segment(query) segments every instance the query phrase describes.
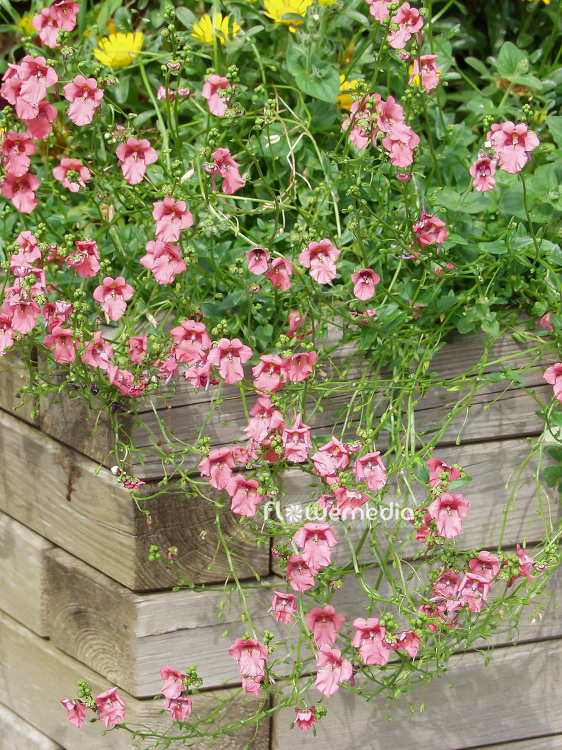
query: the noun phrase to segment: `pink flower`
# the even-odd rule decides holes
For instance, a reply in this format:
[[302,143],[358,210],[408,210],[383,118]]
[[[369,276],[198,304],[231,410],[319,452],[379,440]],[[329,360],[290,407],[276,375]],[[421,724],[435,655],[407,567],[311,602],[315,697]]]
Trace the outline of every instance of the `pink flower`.
[[337,636],[337,632],[342,626],[345,620],[345,616],[336,612],[332,605],[327,605],[323,608],[317,607],[312,608],[305,616],[305,621],[308,628],[313,634],[314,641],[318,647],[326,646],[330,647],[336,642]]
[[318,670],[315,685],[326,697],[331,697],[339,688],[339,683],[343,681],[351,679],[353,672],[352,663],[346,659],[341,659],[341,651],[337,649],[332,649],[328,646],[322,646],[319,650],[316,663]]
[[160,284],[172,284],[175,280],[175,275],[186,270],[186,266],[185,262],[181,256],[181,249],[179,246],[165,243],[159,240],[154,241],[149,241],[146,246],[147,253],[138,260],[142,265],[151,270],[156,281]]
[[330,564],[332,552],[331,548],[337,544],[337,540],[334,533],[328,523],[309,523],[304,524],[293,536],[293,540],[296,545],[303,548],[301,554],[304,561],[311,569],[317,570]]
[[302,352],[292,355],[289,361],[288,372],[289,379],[294,382],[300,382],[309,377],[312,373],[313,367],[318,358],[318,354],[313,351],[308,352]]
[[117,320],[121,318],[127,309],[126,301],[132,297],[134,293],[133,288],[127,284],[122,276],[113,279],[112,277],[105,277],[102,285],[100,285],[94,290],[93,295],[94,299],[100,303],[102,308],[111,320]]
[[265,274],[268,268],[268,263],[270,255],[264,248],[256,247],[245,253],[248,260],[248,270],[256,275]]
[[410,165],[413,161],[413,149],[417,147],[420,141],[419,136],[412,131],[411,127],[402,123],[394,128],[382,141],[382,145],[389,153],[389,159],[392,165],[398,168],[403,168]]
[[132,185],[137,184],[142,181],[145,175],[147,166],[157,161],[158,157],[157,152],[150,145],[149,141],[145,139],[138,140],[134,137],[129,137],[125,143],[119,145],[116,150],[117,157],[122,162],[121,167],[123,176],[128,183]]
[[166,698],[166,704],[165,706],[166,710],[170,710],[172,719],[180,721],[185,721],[188,714],[191,714],[192,710],[192,700],[190,696],[179,696],[176,698]]
[[321,446],[318,450],[312,457],[315,472],[321,476],[325,477],[335,475],[338,471],[342,471],[349,465],[349,449],[336,438],[332,437],[329,442]]
[[314,714],[315,706],[311,706],[310,708],[306,709],[295,707],[296,717],[295,722],[299,729],[306,731],[312,728],[313,724],[317,723],[317,720]]
[[372,665],[383,666],[387,664],[389,659],[391,650],[385,639],[386,629],[379,624],[378,618],[356,618],[352,624],[357,630],[350,644],[359,650],[359,654],[365,664]]
[[403,49],[413,34],[419,31],[423,25],[423,20],[417,8],[411,7],[409,3],[405,1],[398,9],[392,20],[400,26],[399,30],[390,32],[387,37],[389,45],[395,49]]
[[274,597],[269,612],[273,612],[274,618],[276,621],[286,624],[290,624],[293,620],[292,616],[297,610],[297,603],[294,595],[280,592],[274,591]]
[[17,177],[19,177],[28,172],[31,162],[29,156],[36,152],[36,147],[29,135],[25,134],[21,134],[14,131],[9,131],[4,138],[2,142],[1,152],[6,157],[4,161],[4,167],[7,172]]
[[[90,170],[77,159],[63,158],[58,166],[52,169],[52,173],[55,179],[62,181],[63,186],[72,192],[78,192],[80,187],[85,187],[85,183],[90,180]],[[69,173],[75,173],[73,177],[69,177]]]
[[92,240],[84,240],[74,242],[77,248],[76,252],[66,257],[65,261],[69,266],[73,268],[78,275],[84,278],[90,278],[95,276],[100,269],[100,257],[97,248],[96,242]]
[[467,573],[455,589],[455,597],[457,601],[456,605],[449,607],[450,612],[460,606],[467,604],[470,612],[480,612],[484,603],[487,599],[491,586],[490,580],[486,577],[471,573]]
[[154,202],[152,215],[156,222],[156,237],[160,240],[166,243],[175,242],[179,239],[181,231],[193,225],[193,215],[186,208],[186,204],[183,200],[175,202],[172,196],[166,196],[163,201]]
[[57,42],[58,35],[60,28],[56,15],[52,6],[41,8],[40,15],[34,16],[32,22],[33,28],[39,32],[39,36],[42,42],[51,49],[61,46]]
[[453,569],[446,570],[442,567],[440,574],[435,580],[432,587],[432,592],[436,598],[440,598],[446,601],[451,600],[453,597],[456,589],[461,580],[457,572]]
[[50,334],[44,337],[43,342],[45,346],[49,348],[54,347],[53,357],[56,362],[63,363],[69,363],[74,361],[76,355],[76,351],[73,339],[73,333],[72,329],[64,329],[59,325],[54,327]]
[[539,146],[540,142],[536,134],[528,130],[527,124],[521,123],[515,125],[511,120],[501,124],[493,123],[486,139],[491,142],[499,161],[500,168],[509,174],[516,174],[523,169],[530,157],[530,152]]
[[100,331],[95,331],[93,335],[93,340],[86,345],[85,350],[81,357],[82,362],[96,368],[109,369],[109,361],[113,354],[112,346],[104,340]]
[[439,249],[440,245],[447,239],[448,234],[445,223],[441,220],[434,216],[429,215],[422,209],[420,218],[413,226],[413,231],[416,236],[416,240],[422,249],[429,244],[436,243]]
[[384,18],[388,18],[390,14],[389,15],[388,5],[394,0],[365,0],[370,6],[370,13],[377,21],[381,22]]
[[249,412],[252,417],[244,431],[248,437],[260,443],[266,439],[271,430],[276,430],[284,425],[284,421],[281,413],[272,406],[269,397],[260,397],[254,406]]
[[22,59],[18,66],[18,76],[21,82],[21,88],[18,95],[34,108],[47,96],[47,88],[56,84],[58,80],[58,76],[54,69],[46,64],[45,58],[41,56],[34,58],[30,55],[26,55]]
[[436,64],[437,55],[428,54],[426,55],[421,55],[419,60],[414,58],[412,66],[412,70],[408,84],[412,83],[415,77],[419,77],[420,61],[421,63],[421,84],[428,95],[432,90],[436,89],[439,83],[439,77],[440,71]]
[[287,382],[289,361],[281,359],[280,355],[262,355],[257,365],[252,368],[252,372],[254,376],[253,386],[261,391],[265,391],[274,392],[280,388]]
[[216,189],[215,178],[217,175],[223,177],[222,192],[228,195],[232,194],[244,186],[245,180],[242,178],[238,169],[239,165],[232,157],[228,148],[219,148],[210,155],[214,159],[215,165],[203,165],[203,167],[211,176],[211,181],[214,189]]
[[252,355],[252,350],[237,338],[230,340],[226,338],[221,338],[216,346],[208,354],[208,362],[212,365],[218,366],[220,376],[224,379],[226,383],[231,384],[238,382],[243,379],[244,375],[242,364],[250,359]]
[[264,676],[265,672],[265,661],[268,655],[268,649],[263,643],[251,638],[244,640],[240,638],[236,638],[234,644],[228,649],[228,653],[238,662],[239,670],[241,675],[247,677],[260,678]]
[[188,714],[191,714],[192,710],[192,700],[190,696],[183,695],[173,699],[167,697],[165,706],[166,710],[170,710],[172,719],[180,721],[185,721]]
[[20,213],[29,214],[36,208],[37,204],[35,193],[40,184],[38,179],[28,171],[24,175],[17,177],[9,173],[5,175],[0,193],[6,198],[10,200],[15,207]]
[[299,255],[299,261],[304,267],[309,268],[311,277],[319,283],[324,284],[330,282],[335,278],[337,272],[335,261],[339,258],[341,251],[331,244],[330,239],[324,239],[319,242],[310,242],[305,249]]
[[430,471],[429,481],[428,483],[430,487],[446,486],[451,482],[460,478],[461,472],[458,468],[452,467],[437,459],[428,459],[427,464]]
[[241,681],[242,687],[247,694],[254,695],[258,695],[260,690],[261,682],[263,679],[263,675],[256,677],[248,677],[242,676]]
[[535,577],[529,572],[534,565],[533,558],[522,548],[520,544],[517,543],[516,554],[520,562],[520,569],[518,575],[512,577],[507,585],[511,586],[514,582],[514,581],[520,577],[525,577],[529,580],[533,580]]
[[14,331],[12,327],[10,319],[3,313],[0,313],[0,357],[5,356],[6,350],[12,346],[14,341]]
[[168,665],[167,665],[159,670],[163,683],[161,690],[161,693],[168,699],[178,699],[185,688],[184,679],[186,676],[179,671],[173,669]]
[[117,688],[113,688],[96,696],[96,702],[98,709],[98,717],[104,724],[107,728],[111,728],[122,721],[126,711],[124,701],[118,696]]
[[481,550],[476,558],[469,559],[469,568],[471,573],[479,575],[485,578],[491,582],[499,571],[499,560],[497,556],[492,554],[485,550]]
[[85,706],[80,700],[76,701],[69,699],[61,699],[61,702],[68,712],[68,721],[79,729],[83,726],[85,715]]
[[550,331],[554,331],[555,329],[554,325],[551,320],[551,316],[553,315],[553,312],[549,311],[542,316],[538,322],[540,326]]
[[543,375],[545,381],[553,386],[554,394],[558,401],[562,402],[562,363],[555,363],[554,365],[546,369]]
[[353,274],[351,278],[355,285],[353,290],[354,296],[363,301],[372,298],[375,293],[375,287],[380,281],[380,276],[370,269],[363,269],[358,272]]
[[468,514],[469,508],[469,504],[462,494],[453,494],[445,492],[435,499],[428,507],[428,512],[432,519],[436,520],[438,533],[446,539],[455,538],[462,531],[462,521]]
[[271,282],[273,287],[279,287],[283,292],[290,288],[291,284],[289,276],[294,273],[294,269],[290,261],[286,258],[282,257],[277,257],[271,263],[269,269],[266,274],[266,276]]
[[253,479],[246,480],[238,474],[231,477],[226,485],[226,491],[231,497],[231,512],[248,517],[253,517],[256,513],[258,503],[263,501],[264,497],[257,492],[258,486],[257,480]]
[[63,87],[63,91],[66,99],[70,102],[68,113],[69,118],[75,125],[80,126],[91,123],[96,109],[101,107],[101,100],[103,97],[103,91],[97,86],[97,82],[95,78],[86,78],[80,74],[75,76],[74,80]]
[[129,348],[128,352],[132,362],[136,364],[141,364],[147,352],[148,344],[148,336],[131,336],[129,339]]
[[308,425],[302,423],[301,413],[297,413],[294,423],[291,428],[284,426],[282,437],[282,441],[284,449],[283,455],[288,461],[302,463],[307,460],[312,444],[310,436],[310,429]]
[[400,649],[404,650],[410,657],[414,658],[417,654],[419,650],[421,639],[411,630],[406,630],[394,634],[396,641],[391,645],[394,650]]
[[232,477],[232,473],[231,469],[235,468],[235,463],[231,447],[224,447],[219,449],[212,449],[207,457],[203,458],[197,466],[202,475],[209,476],[209,483],[217,489],[224,489]]
[[480,157],[469,169],[470,174],[474,177],[473,184],[474,189],[480,192],[484,192],[492,189],[495,185],[495,180],[493,176],[496,171],[496,160],[485,157]]
[[211,114],[221,117],[225,114],[227,107],[226,99],[221,98],[218,92],[229,87],[230,85],[227,78],[219,76],[214,73],[206,77],[202,92],[203,97],[207,100],[208,106]]
[[46,101],[41,101],[38,105],[36,114],[29,118],[21,118],[23,123],[27,125],[27,132],[30,137],[36,140],[43,140],[48,136],[52,129],[52,124],[56,118],[57,114],[57,110],[53,105]]
[[354,466],[354,471],[357,482],[365,481],[370,491],[377,491],[386,485],[386,468],[380,456],[380,451],[368,453],[356,459]]
[[71,31],[75,28],[77,15],[79,11],[79,4],[73,0],[57,0],[50,8],[57,23],[60,29],[67,31]]
[[299,593],[303,593],[315,585],[314,577],[317,573],[317,569],[311,568],[304,560],[302,556],[292,555],[288,559],[287,569],[286,574],[292,588]]

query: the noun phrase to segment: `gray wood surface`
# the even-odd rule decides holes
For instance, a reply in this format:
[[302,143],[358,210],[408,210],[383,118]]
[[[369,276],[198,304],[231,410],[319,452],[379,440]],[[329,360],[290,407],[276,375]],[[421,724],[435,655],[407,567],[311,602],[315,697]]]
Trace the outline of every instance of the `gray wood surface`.
[[[463,658],[453,657],[449,676],[453,685],[451,689],[448,677],[433,680],[387,708],[384,699],[380,704],[392,721],[387,721],[384,714],[348,690],[340,688],[336,694],[323,702],[329,714],[317,724],[317,736],[288,727],[294,719],[294,709],[285,709],[274,715],[272,733],[272,750],[293,750],[296,742],[301,750],[321,747],[325,750],[368,748],[372,750],[417,750],[428,748],[435,750],[461,750],[562,732],[562,713],[559,708],[562,697],[562,684],[559,677],[562,666],[562,640],[544,642],[494,650],[486,668],[484,656],[477,653],[469,654]],[[320,693],[313,687],[306,696],[309,705],[317,704]],[[414,714],[409,711],[408,700],[414,707]],[[418,710],[423,703],[425,707],[422,714]],[[528,750],[535,747],[530,740]],[[518,750],[515,744],[511,750]]]
[[0,750],[63,750],[60,745],[36,729],[4,705],[0,704]]
[[22,387],[28,386],[30,382],[29,371],[26,365],[22,361],[16,351],[10,351],[0,358],[0,408],[14,413],[21,419],[30,423],[39,424],[39,415],[31,415],[37,408],[36,399],[23,395],[18,392]]
[[[0,510],[55,544],[65,549],[133,590],[148,590],[174,586],[180,581],[163,563],[147,561],[150,545],[157,544],[162,550],[175,545],[181,550],[176,560],[180,573],[193,583],[222,581],[229,570],[225,553],[218,545],[218,533],[214,525],[216,506],[204,499],[186,499],[185,495],[169,492],[150,504],[150,518],[140,511],[128,491],[118,484],[111,472],[40,432],[9,414],[0,411],[0,461],[11,470],[3,471],[0,480]],[[227,510],[221,516],[224,537],[228,541],[238,575],[242,578],[253,576],[246,560],[262,575],[269,571],[269,551],[264,546],[257,548],[237,519]]]
[[[0,674],[0,702],[67,750],[129,750],[154,746],[154,742],[141,744],[139,740],[130,740],[128,734],[121,730],[111,730],[103,737],[101,733],[104,728],[100,722],[77,729],[68,722],[59,698],[75,696],[79,679],[86,679],[93,687],[94,695],[113,687],[109,682],[84,665],[71,658],[48,641],[40,638],[8,616],[0,613],[0,660],[3,668]],[[168,714],[160,714],[164,701],[139,701],[121,690],[120,694],[126,704],[126,723],[148,726],[157,731],[166,732],[171,724]],[[268,727],[267,722],[253,740],[254,728],[251,724],[231,734],[220,736],[212,746],[213,750],[239,750],[248,742],[251,750],[268,750]],[[221,711],[210,720],[210,727],[226,727],[231,722],[247,717],[256,705],[256,699],[248,697],[247,708],[237,698],[227,711]],[[220,697],[231,695],[232,691],[211,691],[193,697],[194,711],[206,718],[216,706]],[[211,746],[208,738],[193,746],[200,750],[208,750]],[[173,742],[172,748],[186,747],[180,742]],[[8,750],[20,750],[16,744]],[[185,657],[176,654],[176,661]],[[181,667],[189,665],[182,662]]]
[[53,546],[50,542],[4,514],[0,512],[0,562],[2,573],[0,577],[0,609],[10,615],[41,636],[48,636],[47,621],[46,592],[47,579],[45,555]]

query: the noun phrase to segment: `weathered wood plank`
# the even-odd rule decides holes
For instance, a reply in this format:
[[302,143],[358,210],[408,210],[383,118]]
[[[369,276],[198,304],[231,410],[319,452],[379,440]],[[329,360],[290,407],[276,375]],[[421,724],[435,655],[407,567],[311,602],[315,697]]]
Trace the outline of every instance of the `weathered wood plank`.
[[[159,689],[158,667],[174,660],[176,654],[184,654],[190,663],[196,663],[206,688],[238,683],[238,673],[235,664],[227,652],[228,647],[246,628],[239,620],[240,606],[235,592],[229,600],[219,586],[200,592],[188,591],[135,594],[61,550],[53,550],[48,555],[48,592],[49,630],[54,644],[137,697],[153,696]],[[492,638],[493,643],[508,643],[516,639],[520,642],[562,636],[562,612],[552,604],[562,592],[562,575],[554,574],[550,584],[550,599],[544,596],[545,612],[530,605],[522,616],[519,633],[502,623]],[[274,588],[285,590],[285,580],[266,579],[262,586],[249,591],[248,602],[253,623],[259,632],[268,628],[282,636],[285,630],[276,624],[268,613]],[[342,589],[334,593],[333,604],[349,623],[364,614],[365,594],[351,576]],[[391,595],[390,587],[385,582],[377,587],[381,596]],[[374,586],[378,573],[370,570],[366,580]],[[413,592],[417,584],[414,579],[409,585]],[[223,598],[226,603],[219,618]],[[285,654],[285,647],[276,655]]]
[[10,412],[15,413],[18,418],[37,425],[40,417],[31,414],[36,410],[36,400],[28,396],[24,397],[18,392],[20,388],[29,385],[30,380],[28,367],[21,360],[17,351],[12,351],[0,358],[0,409]]
[[[499,649],[492,652],[489,667],[484,666],[484,657],[476,653],[470,654],[461,659],[453,658],[450,675],[453,685],[450,689],[448,679],[436,679],[386,708],[385,700],[378,701],[392,721],[387,721],[384,715],[349,691],[342,689],[324,703],[329,715],[317,724],[317,737],[290,729],[289,725],[294,719],[294,709],[282,710],[273,716],[272,737],[272,750],[292,750],[297,742],[300,750],[312,750],[320,746],[325,750],[339,750],[343,747],[350,748],[417,750],[430,747],[434,750],[457,750],[562,732],[562,714],[559,709],[562,698],[562,685],[559,676],[562,665],[562,641],[556,641]],[[321,695],[316,689],[310,689],[305,698],[313,706]],[[418,709],[421,704],[425,704],[424,713],[410,713],[408,702]]]
[[48,636],[45,592],[47,581],[45,555],[53,546],[50,542],[4,514],[0,512],[0,564],[3,572],[0,578],[0,609],[10,615],[41,636]]
[[[523,468],[519,477],[518,473],[532,450],[527,440],[498,440],[497,441],[439,448],[433,455],[451,465],[459,464],[473,480],[461,490],[470,503],[470,511],[463,523],[463,529],[456,543],[466,549],[477,547],[496,547],[501,539],[504,547],[512,547],[524,541],[531,545],[545,536],[545,523],[540,515],[541,507],[548,525],[556,525],[561,515],[557,491],[537,484],[538,459],[535,455]],[[285,494],[281,510],[291,505],[301,508],[323,492],[320,480],[297,470],[291,470],[284,473],[282,484]],[[396,484],[391,482],[383,504],[400,508],[421,506],[426,497],[418,483],[410,482],[416,497],[409,500],[403,485],[398,496]],[[349,551],[343,533],[338,534],[339,522],[332,524],[340,541],[333,550],[333,560],[342,564],[349,559]],[[385,538],[394,533],[396,521],[379,521],[378,533],[380,549],[385,550]],[[356,542],[364,532],[365,524],[358,518],[351,522],[351,539]],[[401,551],[402,557],[408,558],[421,551],[424,546],[412,540]],[[411,525],[406,521],[399,538],[405,543],[412,531]],[[364,545],[363,560],[370,554],[368,545]],[[504,511],[509,505],[510,509],[504,525]],[[517,492],[510,497],[517,483]],[[274,571],[279,571],[274,560]]]
[[[0,702],[68,750],[130,750],[154,746],[150,743],[129,739],[130,735],[120,730],[112,730],[102,737],[103,725],[98,722],[78,730],[67,721],[66,714],[59,701],[61,697],[75,696],[78,679],[86,679],[93,687],[94,695],[113,686],[89,668],[66,655],[49,641],[40,638],[5,615],[0,614],[0,658],[3,668],[0,674]],[[120,690],[127,709],[126,722],[131,725],[144,725],[163,733],[172,725],[168,714],[160,714],[164,701],[140,701]],[[204,750],[238,750],[249,742],[251,750],[269,750],[268,726],[265,722],[253,741],[254,727],[250,725],[230,734],[221,736],[214,742],[205,739],[191,746]],[[207,732],[249,716],[257,704],[257,699],[248,697],[246,706],[238,699],[209,721]],[[205,717],[217,706],[218,698],[230,695],[235,691],[224,691],[201,693],[193,698],[194,711]],[[178,741],[169,746],[175,750],[186,746]],[[176,658],[185,659],[185,655],[176,654]]]
[[[184,494],[168,492],[150,504],[150,520],[138,509],[129,492],[117,483],[110,471],[46,436],[38,430],[0,411],[0,461],[11,470],[3,472],[0,481],[0,509],[40,535],[92,565],[133,590],[146,590],[170,587],[178,583],[177,577],[165,564],[148,562],[148,550],[153,543],[161,547],[178,546],[180,553],[175,561],[181,575],[197,583],[223,581],[229,569],[224,551],[218,545],[218,532],[214,525],[215,505],[203,499],[186,499]],[[237,518],[226,510],[220,514],[224,537],[228,540],[239,575],[243,578],[253,575],[245,560],[249,561],[261,575],[269,571],[269,551],[264,547],[256,548],[253,538],[247,537]],[[146,486],[148,493],[156,487]]]
[[63,750],[60,745],[49,738],[22,719],[16,714],[5,706],[0,703],[0,750]]
[[538,737],[528,740],[481,746],[473,750],[561,750],[562,746],[562,735],[552,735],[548,737]]
[[[503,364],[515,367],[533,365],[522,377],[523,386],[534,389],[538,398],[549,403],[553,391],[542,379],[544,367],[552,362],[548,341],[538,342],[535,351],[527,352],[528,348],[509,336],[502,337],[495,342],[488,362],[478,371],[475,366],[484,350],[483,341],[477,336],[457,337],[437,352],[431,363],[431,372],[455,382],[460,391],[447,391],[442,388],[430,388],[416,408],[417,425],[429,440],[458,400],[468,392],[478,376],[482,382],[472,401],[468,416],[464,410],[455,416],[439,442],[443,445],[454,444],[459,434],[462,442],[540,434],[545,424],[536,416],[537,405],[533,397],[517,386],[508,388],[509,381],[486,383],[486,376],[492,372],[502,372]],[[177,444],[194,442],[205,422],[203,434],[211,438],[211,447],[220,447],[244,440],[244,411],[238,387],[224,384],[197,393],[187,382],[181,381],[161,388],[159,394],[151,394],[137,405],[142,424],[134,428],[129,416],[123,419],[126,434],[131,432],[134,446],[145,454],[143,464],[133,459],[132,472],[143,479],[158,479],[170,472],[153,446],[158,445],[165,455],[167,440]],[[44,431],[62,442],[69,444],[98,461],[109,465],[108,450],[113,446],[112,431],[107,415],[102,414],[93,433],[94,418],[86,422],[86,404],[68,392],[42,402],[41,426]],[[308,422],[315,437],[340,434],[344,418],[336,416],[348,406],[349,395],[335,394],[326,405],[324,412],[317,412]],[[359,361],[344,377],[351,382],[359,371],[368,370],[369,362]],[[182,469],[192,471],[198,463],[198,457],[192,453],[183,459]],[[337,366],[351,353],[348,345],[333,353]],[[382,433],[379,442],[381,449],[386,446],[387,437]],[[457,379],[465,370],[469,376],[462,383]],[[387,406],[382,404],[375,411],[379,417]],[[206,423],[213,402],[215,411]],[[348,435],[353,436],[352,422]],[[498,399],[489,409],[489,402]],[[219,395],[222,403],[216,404]]]

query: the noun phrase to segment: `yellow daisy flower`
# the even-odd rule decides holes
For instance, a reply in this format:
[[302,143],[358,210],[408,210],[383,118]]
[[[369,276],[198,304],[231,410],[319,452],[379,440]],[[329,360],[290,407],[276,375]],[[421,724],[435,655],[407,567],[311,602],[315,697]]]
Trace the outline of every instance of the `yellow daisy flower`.
[[339,108],[343,110],[350,110],[352,102],[351,97],[351,93],[347,93],[357,88],[359,81],[354,79],[350,81],[346,80],[345,75],[341,73],[340,78],[340,82],[339,91],[342,92],[335,100]]
[[[541,0],[547,5],[549,5],[551,1],[552,0]],[[529,0],[531,1],[533,0]]]
[[101,63],[109,67],[119,67],[129,65],[134,59],[142,48],[144,39],[143,33],[139,32],[126,34],[119,32],[102,38],[98,42],[98,48],[94,48],[94,55]]
[[229,29],[229,16],[218,12],[215,18],[215,22],[214,27],[212,17],[207,14],[202,17],[197,24],[194,24],[191,36],[209,45],[213,45],[213,39],[215,34],[222,45],[229,36],[233,36],[237,34],[241,27],[233,20]]
[[37,33],[33,26],[33,21],[32,17],[28,14],[23,14],[17,23],[17,29],[24,35],[33,35]]
[[304,18],[307,8],[312,4],[312,0],[264,0],[264,4],[266,11],[266,16],[277,23],[287,24],[290,31],[294,33],[297,27],[301,22],[296,20],[283,20],[283,16],[286,14],[300,15]]
[[338,0],[317,0],[317,2],[321,5],[326,6],[330,6],[334,4]]

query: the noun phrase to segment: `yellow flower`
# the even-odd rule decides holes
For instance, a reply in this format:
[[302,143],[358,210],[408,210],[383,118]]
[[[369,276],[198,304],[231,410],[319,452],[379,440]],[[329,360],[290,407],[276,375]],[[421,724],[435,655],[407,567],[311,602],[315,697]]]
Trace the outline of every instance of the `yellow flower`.
[[33,21],[32,17],[28,14],[24,14],[17,23],[17,29],[24,35],[32,35],[37,33],[33,26]]
[[[548,5],[549,3],[550,5],[551,0],[542,0],[544,3]],[[533,0],[529,0],[531,1]]]
[[110,67],[117,67],[129,65],[134,59],[142,48],[144,39],[143,34],[140,32],[126,34],[119,32],[102,38],[98,42],[98,48],[94,48],[94,56],[103,64]]
[[207,14],[200,19],[198,24],[194,24],[191,36],[207,44],[212,45],[215,34],[222,45],[229,36],[235,36],[241,27],[233,20],[229,30],[229,15],[223,17],[222,13],[218,12],[215,18],[215,22],[214,27],[212,17]]
[[303,21],[306,13],[306,9],[312,4],[312,0],[264,0],[264,4],[266,11],[266,16],[277,23],[287,24],[290,31],[294,33],[298,24],[302,21],[287,19],[283,21],[283,15],[288,14],[299,15],[303,17]]
[[333,5],[338,0],[317,0],[317,1],[320,5],[327,6]]
[[345,75],[341,73],[339,91],[343,92],[336,98],[336,102],[340,109],[345,110],[350,110],[352,102],[351,97],[351,93],[347,93],[357,88],[359,81],[354,79],[350,81],[346,80]]

